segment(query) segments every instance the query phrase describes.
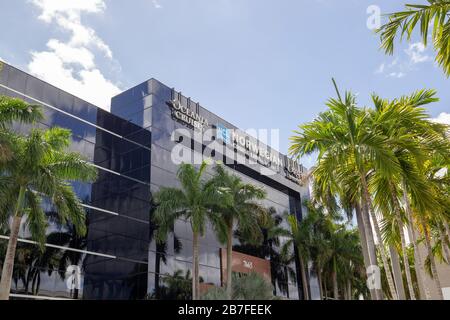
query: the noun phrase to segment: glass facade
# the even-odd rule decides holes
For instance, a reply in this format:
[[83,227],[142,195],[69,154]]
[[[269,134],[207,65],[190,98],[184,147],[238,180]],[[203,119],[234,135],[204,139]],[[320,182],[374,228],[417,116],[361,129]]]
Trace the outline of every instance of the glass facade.
[[[143,128],[88,103],[8,65],[4,65],[0,75],[0,94],[20,98],[32,104],[38,104],[42,106],[45,116],[44,121],[35,126],[42,128],[58,126],[70,129],[72,133],[71,149],[82,154],[90,161],[98,167],[98,178],[94,184],[80,183],[73,183],[74,190],[85,206],[88,231],[85,237],[78,236],[73,228],[61,226],[55,219],[55,209],[49,204],[45,205],[45,211],[51,222],[47,232],[47,245],[44,254],[40,252],[35,244],[29,242],[30,234],[24,225],[21,231],[19,244],[16,256],[12,293],[16,295],[30,295],[62,298],[109,299],[141,299],[145,297],[147,288],[150,196],[151,133]],[[0,260],[3,260],[8,235],[6,230],[2,230],[0,241],[1,252]],[[25,132],[29,130],[29,126],[15,126],[15,130]]]
[[[189,288],[189,274],[192,269],[192,233],[189,223],[181,219],[177,221],[165,244],[157,244],[154,239],[154,227],[151,222],[153,208],[151,195],[161,187],[175,187],[179,185],[176,178],[177,165],[173,162],[173,149],[179,148],[197,159],[204,156],[208,147],[202,142],[192,138],[195,130],[175,117],[168,102],[176,100],[205,119],[210,127],[215,129],[218,125],[237,130],[234,126],[156,80],[151,79],[112,98],[111,112],[107,112],[50,85],[11,66],[5,64],[0,74],[0,94],[20,98],[32,103],[42,105],[46,119],[36,126],[44,128],[58,126],[71,129],[73,134],[71,148],[87,157],[99,170],[99,176],[95,184],[73,183],[74,189],[85,206],[88,231],[85,237],[78,236],[70,226],[63,226],[54,219],[55,213],[50,203],[44,204],[50,223],[47,232],[47,245],[44,254],[40,253],[25,226],[21,232],[15,267],[12,293],[18,297],[25,295],[45,297],[80,299],[178,299],[187,297],[182,290],[173,288],[174,279]],[[208,153],[215,159],[223,160],[232,173],[240,176],[242,180],[264,188],[267,192],[267,198],[262,204],[271,209],[278,225],[287,226],[282,214],[289,212],[301,219],[305,211],[300,202],[308,195],[307,187],[302,187],[288,179],[282,167],[270,175],[262,174],[260,163],[245,164],[229,160],[230,154],[220,149]],[[274,291],[277,295],[291,299],[302,299],[302,289],[305,284],[314,297],[317,284],[311,272],[308,285],[300,282],[296,260],[286,266],[281,262],[279,251],[284,239],[269,239],[267,233],[261,246],[249,246],[236,234],[233,249],[238,252],[270,260]],[[207,232],[200,240],[200,276],[203,284],[221,286],[220,248],[224,246],[217,240],[212,228],[207,228]],[[8,230],[0,230],[0,263],[2,262],[8,238]],[[286,161],[287,157],[265,146],[269,152]],[[14,129],[25,133],[31,128],[21,125]],[[240,150],[232,150],[233,155],[241,152],[244,159],[248,156]],[[210,137],[212,141],[216,140],[214,130]],[[178,128],[182,132],[173,134]]]

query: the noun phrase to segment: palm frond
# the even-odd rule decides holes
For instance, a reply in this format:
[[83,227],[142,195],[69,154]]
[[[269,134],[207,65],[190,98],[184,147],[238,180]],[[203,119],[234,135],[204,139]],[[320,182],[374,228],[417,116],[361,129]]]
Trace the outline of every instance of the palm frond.
[[388,54],[393,54],[395,40],[398,35],[401,39],[405,38],[410,41],[414,30],[418,28],[422,39],[422,43],[427,47],[429,35],[429,27],[432,26],[431,38],[435,49],[437,53],[435,61],[442,67],[446,75],[450,77],[450,21],[449,17],[450,7],[450,0],[433,0],[429,1],[429,5],[421,5],[405,4],[406,11],[396,12],[388,15],[389,21],[376,31],[380,34],[381,44],[381,48]]
[[24,123],[32,123],[43,119],[43,114],[40,106],[35,105],[31,105],[20,99],[0,95],[0,128],[2,129],[16,121]]
[[29,229],[33,239],[39,244],[41,251],[44,251],[44,247],[46,240],[47,218],[42,208],[41,202],[41,198],[34,192],[27,189],[25,197],[25,207],[27,208],[26,221],[28,228]]

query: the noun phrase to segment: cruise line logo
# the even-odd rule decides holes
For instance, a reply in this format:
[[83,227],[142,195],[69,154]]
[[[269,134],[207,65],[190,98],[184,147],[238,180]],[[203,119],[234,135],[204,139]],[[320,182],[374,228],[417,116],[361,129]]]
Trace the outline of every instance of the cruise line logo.
[[231,141],[230,130],[221,124],[217,124],[217,138],[223,141],[227,144],[230,144]]
[[246,135],[242,135],[237,132],[237,130],[227,128],[220,123],[216,125],[216,134],[218,139],[223,141],[227,144],[232,144],[239,150],[247,154],[257,162],[263,165],[268,167],[273,166],[278,167],[282,165],[282,160],[277,153],[269,152],[267,147],[258,145],[258,143],[253,143]]
[[171,107],[172,111],[172,115],[178,120],[194,128],[194,129],[203,130],[208,127],[208,120],[188,107],[184,106],[177,100],[171,100],[166,103]]

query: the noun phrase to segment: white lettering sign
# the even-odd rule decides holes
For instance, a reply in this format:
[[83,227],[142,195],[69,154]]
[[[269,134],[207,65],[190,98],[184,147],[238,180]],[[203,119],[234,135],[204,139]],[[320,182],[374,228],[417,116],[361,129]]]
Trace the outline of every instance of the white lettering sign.
[[173,100],[168,102],[169,105],[172,109],[172,113],[175,118],[197,129],[202,130],[206,127],[208,127],[208,120],[203,117],[189,108],[189,107],[184,106],[177,100]]
[[243,260],[244,267],[249,269],[253,269],[253,262],[251,261]]

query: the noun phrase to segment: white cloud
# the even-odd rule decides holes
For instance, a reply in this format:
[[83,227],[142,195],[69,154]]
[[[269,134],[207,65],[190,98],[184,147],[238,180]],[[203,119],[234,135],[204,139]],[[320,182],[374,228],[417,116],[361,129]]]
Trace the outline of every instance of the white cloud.
[[450,113],[442,112],[444,113],[438,114],[440,115],[436,118],[432,119],[432,121],[439,123],[450,125]]
[[400,59],[397,58],[393,60],[389,65],[390,69],[391,68],[397,65],[398,64],[398,60]]
[[103,0],[78,0],[74,1],[70,0],[31,0],[31,2],[42,9],[42,14],[38,17],[48,23],[53,19],[59,14],[66,14],[72,17],[79,17],[82,12],[87,13],[99,13],[103,11],[106,6]]
[[88,69],[95,67],[94,60],[94,54],[86,48],[82,47],[75,47],[65,43],[63,43],[55,39],[52,39],[47,43],[47,47],[53,51],[60,59],[66,63],[71,64],[80,64],[83,68]]
[[421,42],[417,42],[415,43],[409,44],[409,48],[405,50],[405,53],[409,56],[411,64],[415,64],[425,62],[431,60],[431,57],[426,54],[425,55],[426,49],[425,45]]
[[383,74],[385,69],[385,63],[382,63],[377,69],[375,72],[377,74]]
[[402,78],[406,76],[406,74],[402,72],[392,72],[388,74],[388,77],[397,78]]
[[106,79],[95,63],[96,53],[101,53],[109,62],[113,61],[113,53],[109,47],[96,33],[94,29],[84,25],[81,21],[81,14],[101,14],[106,8],[104,0],[30,0],[35,5],[42,10],[39,19],[49,24],[55,24],[70,35],[69,40],[63,41],[56,39],[50,39],[47,43],[47,51],[31,52],[31,60],[28,66],[30,73],[98,106],[107,109],[109,108],[110,98],[121,91],[112,81]]
[[32,52],[32,60],[27,67],[38,77],[61,88],[100,107],[105,108],[109,106],[111,96],[119,93],[120,91],[115,85],[105,78],[101,72],[96,68],[76,70],[72,68],[60,57],[54,52],[43,51],[45,52]]
[[384,62],[375,70],[374,74],[382,74],[387,77],[400,79],[404,77],[412,71],[417,70],[417,64],[427,62],[432,60],[431,56],[427,54],[427,49],[422,42],[416,42],[408,45],[408,48],[403,51],[403,53],[398,56],[393,60],[390,63]]
[[157,9],[163,8],[162,7],[162,6],[159,2],[158,0],[152,0],[153,6]]

